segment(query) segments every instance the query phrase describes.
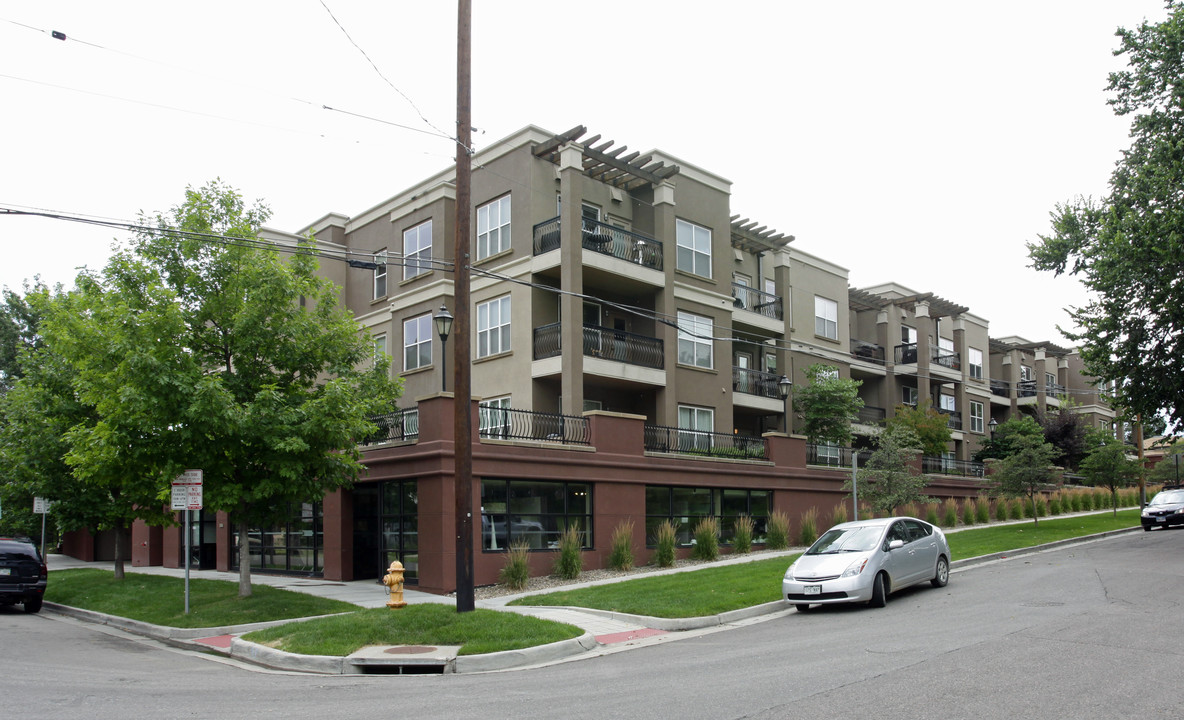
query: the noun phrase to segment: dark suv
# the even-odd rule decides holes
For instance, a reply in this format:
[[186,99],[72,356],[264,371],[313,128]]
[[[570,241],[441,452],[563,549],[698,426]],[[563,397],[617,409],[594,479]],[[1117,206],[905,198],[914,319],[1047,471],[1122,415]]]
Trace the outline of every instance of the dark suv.
[[23,603],[24,610],[28,613],[38,613],[42,606],[44,593],[46,589],[48,570],[35,545],[26,539],[0,537],[0,605]]

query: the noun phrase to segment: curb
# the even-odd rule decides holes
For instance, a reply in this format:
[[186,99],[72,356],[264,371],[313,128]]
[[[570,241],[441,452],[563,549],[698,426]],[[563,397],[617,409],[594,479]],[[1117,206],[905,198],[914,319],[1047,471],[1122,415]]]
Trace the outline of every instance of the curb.
[[166,640],[190,640],[221,635],[244,633],[296,622],[301,622],[326,617],[332,617],[343,613],[295,618],[239,625],[202,628],[183,628],[163,626],[45,601],[44,607],[57,613],[92,623],[105,625],[136,634]]
[[[573,611],[633,624],[652,629],[675,632],[694,630],[725,625],[747,619],[777,612],[785,609],[784,601],[779,600],[767,603],[713,615],[687,618],[663,618],[572,606],[549,606],[553,608]],[[530,606],[537,608],[548,606]]]

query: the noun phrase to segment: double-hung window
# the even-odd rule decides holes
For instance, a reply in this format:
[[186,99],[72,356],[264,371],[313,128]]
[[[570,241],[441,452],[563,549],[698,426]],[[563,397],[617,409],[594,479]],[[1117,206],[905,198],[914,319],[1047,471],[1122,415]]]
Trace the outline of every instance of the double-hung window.
[[838,340],[838,306],[836,301],[815,295],[815,335],[834,340]]
[[431,263],[432,251],[432,221],[428,220],[404,231],[404,280],[409,279],[428,272],[432,269]]
[[976,401],[969,401],[970,432],[982,433],[984,430],[984,404]]
[[706,368],[713,368],[713,328],[711,319],[680,311],[677,313],[678,329],[678,363]]
[[[373,294],[374,300],[387,296],[387,267],[385,260],[374,269],[373,286],[374,293]],[[385,257],[386,249],[382,249],[375,254],[376,261]]]
[[511,397],[507,395],[502,397],[486,399],[479,402],[479,431],[481,437],[505,437],[509,434],[510,426],[509,413]]
[[981,350],[972,347],[968,349],[969,371],[969,378],[983,380],[983,355]]
[[511,215],[511,196],[508,194],[477,208],[477,238],[476,259],[481,260],[509,249],[510,245]]
[[511,297],[507,295],[477,305],[477,357],[480,358],[510,352],[511,306]]
[[714,430],[714,409],[690,406],[679,406],[678,410],[679,436],[679,450],[683,452],[692,451],[710,451],[712,444],[712,438],[711,434]]
[[676,240],[677,244],[676,259],[676,265],[677,269],[707,278],[712,278],[711,264],[712,234],[710,229],[679,219],[676,223]]
[[408,371],[428,366],[432,363],[432,319],[429,313],[404,321],[403,327],[404,343],[404,370]]

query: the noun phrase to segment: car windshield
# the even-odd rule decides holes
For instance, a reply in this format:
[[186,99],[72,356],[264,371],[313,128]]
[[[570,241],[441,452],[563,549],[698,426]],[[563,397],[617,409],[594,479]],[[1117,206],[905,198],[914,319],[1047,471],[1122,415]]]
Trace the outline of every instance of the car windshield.
[[1149,504],[1154,506],[1163,505],[1167,505],[1184,504],[1184,491],[1167,491],[1156,494],[1152,499]]
[[884,528],[877,526],[856,526],[853,527],[829,530],[807,551],[806,555],[814,555],[850,552],[865,552],[876,547]]

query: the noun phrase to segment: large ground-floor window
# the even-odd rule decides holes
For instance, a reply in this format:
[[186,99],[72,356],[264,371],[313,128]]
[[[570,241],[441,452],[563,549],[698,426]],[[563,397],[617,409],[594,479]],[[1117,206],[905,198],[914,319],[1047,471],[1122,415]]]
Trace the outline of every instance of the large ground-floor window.
[[[322,507],[320,503],[292,503],[287,507],[286,520],[266,526],[248,528],[249,554],[252,569],[266,571],[316,575],[323,571]],[[232,561],[234,568],[238,568],[239,538],[237,533],[233,533],[233,548]]]
[[392,561],[400,561],[404,567],[404,579],[407,584],[418,584],[418,482],[413,480],[358,484],[353,491],[354,514],[353,533],[354,577],[358,579],[383,576]]
[[522,541],[531,549],[556,549],[561,533],[569,526],[577,527],[582,537],[582,548],[593,547],[591,485],[583,483],[483,479],[481,484],[482,500],[480,533],[482,549],[488,551],[504,551],[513,543]]
[[753,543],[763,543],[766,535],[767,519],[771,509],[771,492],[766,490],[656,486],[646,486],[646,546],[655,547],[657,527],[668,519],[675,525],[678,544],[688,546],[692,544],[694,527],[704,517],[715,517],[719,523],[721,543],[729,544],[734,536],[735,522],[742,514],[751,517],[754,522]]

